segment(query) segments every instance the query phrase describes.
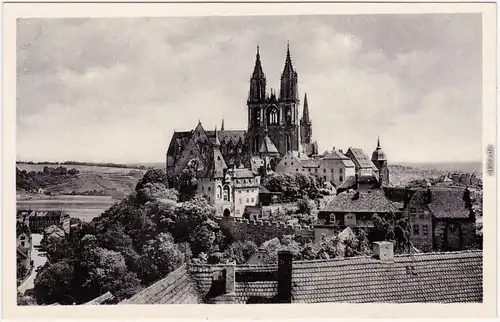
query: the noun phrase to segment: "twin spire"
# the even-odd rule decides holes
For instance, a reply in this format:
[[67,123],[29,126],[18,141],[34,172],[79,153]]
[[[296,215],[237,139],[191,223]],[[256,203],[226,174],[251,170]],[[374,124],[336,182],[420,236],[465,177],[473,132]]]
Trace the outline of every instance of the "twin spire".
[[[292,60],[291,62],[290,45],[288,41],[287,44],[287,49],[286,53],[285,64],[281,78],[287,77],[291,77],[296,76],[296,72],[293,68]],[[260,47],[258,43],[257,47],[256,58],[254,69],[252,76],[252,78],[265,78],[265,74],[263,73],[262,64],[260,58]]]

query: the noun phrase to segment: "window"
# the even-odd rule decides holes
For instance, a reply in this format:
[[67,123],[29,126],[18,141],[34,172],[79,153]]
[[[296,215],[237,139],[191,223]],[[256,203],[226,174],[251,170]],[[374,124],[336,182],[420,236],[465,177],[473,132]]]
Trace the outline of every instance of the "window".
[[422,221],[425,217],[424,213],[423,213],[419,211],[419,217]]
[[190,151],[190,155],[193,155],[193,151],[191,149]]
[[251,198],[251,202],[254,203],[255,201],[255,199],[253,198]]
[[203,193],[204,191],[204,187],[202,185],[201,190]]
[[422,228],[423,235],[428,235],[428,225],[423,225]]
[[296,169],[296,172],[300,171],[298,170],[300,169]]
[[339,173],[342,174],[343,174],[343,168],[339,168]]
[[246,192],[247,193],[251,192],[247,189]]
[[413,235],[419,235],[419,226],[417,225],[413,225]]
[[230,201],[230,190],[229,186],[225,185],[223,191],[224,201]]
[[211,191],[211,187],[208,187],[208,191]]
[[316,167],[315,172],[318,172],[318,169]]
[[311,172],[311,169],[309,167],[308,172]]
[[293,162],[291,162],[292,167],[293,166]]
[[334,168],[332,168],[331,171],[331,173],[334,173]]
[[[223,187],[219,186],[217,188],[217,199],[220,199],[222,196],[222,188]],[[209,190],[210,192],[210,188],[209,186]]]
[[239,202],[239,204],[242,204],[242,199],[240,197]]
[[326,175],[325,177],[324,175],[323,178],[326,182],[327,178]]
[[335,214],[330,214],[329,221],[331,224],[335,223],[336,221]]
[[343,177],[341,174],[339,177],[339,181],[342,182],[343,182]]
[[324,168],[323,171],[323,173],[326,173],[326,168]]
[[246,202],[249,203],[249,198],[248,199],[247,197]]
[[284,164],[286,167],[287,163],[287,162],[285,162]]

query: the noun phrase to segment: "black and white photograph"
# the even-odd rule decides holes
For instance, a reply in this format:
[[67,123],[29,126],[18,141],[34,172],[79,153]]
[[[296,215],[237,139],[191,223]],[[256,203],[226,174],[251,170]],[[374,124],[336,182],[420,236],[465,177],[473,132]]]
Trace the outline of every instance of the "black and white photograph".
[[[5,106],[15,112],[15,226],[17,311],[29,306],[44,307],[95,305],[123,308],[175,304],[336,304],[485,303],[483,221],[494,226],[496,201],[492,162],[495,138],[485,141],[485,104],[483,14],[477,12],[337,14],[317,14],[102,17],[18,17],[15,23],[15,106]],[[484,207],[483,193],[494,206]],[[13,239],[5,246],[14,249]]]

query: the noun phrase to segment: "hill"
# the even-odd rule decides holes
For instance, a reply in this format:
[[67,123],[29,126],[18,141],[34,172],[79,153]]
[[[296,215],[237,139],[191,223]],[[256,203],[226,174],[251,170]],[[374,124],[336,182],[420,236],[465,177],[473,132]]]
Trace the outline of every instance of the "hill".
[[[81,194],[92,191],[105,195],[121,199],[132,191],[140,178],[142,177],[146,170],[142,169],[122,168],[85,165],[71,165],[71,168],[76,168],[79,172],[78,174],[61,183],[47,186],[44,190],[52,194]],[[40,172],[46,166],[54,168],[60,166],[56,164],[34,164],[18,163],[16,166],[21,170]]]

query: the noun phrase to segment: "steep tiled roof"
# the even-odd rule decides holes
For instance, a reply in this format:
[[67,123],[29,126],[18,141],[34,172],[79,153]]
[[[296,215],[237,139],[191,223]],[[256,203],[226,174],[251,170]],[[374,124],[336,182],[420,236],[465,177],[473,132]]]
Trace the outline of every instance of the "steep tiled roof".
[[348,189],[355,186],[356,182],[356,180],[355,176],[349,176],[336,188],[339,189]]
[[278,151],[276,147],[270,138],[266,135],[264,138],[264,139],[261,144],[259,151],[261,153],[278,153]]
[[192,134],[192,131],[181,131],[179,132],[175,132],[173,133],[167,153],[169,155],[173,155],[174,153],[174,143],[176,143],[183,147],[186,146]]
[[[335,196],[327,206],[320,211],[333,212],[379,212],[384,213],[393,211],[397,213],[398,209],[382,194],[384,193],[377,191],[359,191],[355,192],[345,191]],[[359,194],[358,198],[355,197]]]
[[367,156],[363,151],[362,149],[356,148],[351,148],[348,150],[350,150],[353,156],[354,157],[353,162],[358,164],[359,167],[364,168],[375,168],[375,166],[373,163]]
[[[228,144],[230,141],[234,144],[236,144],[241,140],[242,143],[245,144],[245,139],[246,131],[244,130],[219,130],[221,131],[217,131],[218,137],[221,144],[226,143],[224,144]],[[206,131],[206,133],[209,138],[213,138],[215,135],[214,136],[215,131]]]
[[277,265],[253,265],[245,264],[236,266],[235,277],[235,293],[231,295],[227,294],[217,294],[214,296],[211,295],[213,288],[213,279],[214,275],[226,273],[224,265],[190,265],[189,270],[191,275],[195,281],[200,291],[204,296],[204,301],[208,303],[246,303],[253,298],[273,298],[277,293],[277,276],[276,278]]
[[463,302],[482,302],[482,251],[467,251],[465,252],[427,253],[408,255],[394,256],[394,262],[385,263],[371,257],[363,257],[334,260],[302,261],[293,262],[292,277],[292,302],[303,303],[336,302],[361,303],[379,302],[392,303],[412,303],[431,302],[440,303]]
[[300,159],[300,161],[303,167],[306,168],[319,168],[321,163],[321,160],[315,159]]
[[204,176],[207,178],[222,178],[224,175],[224,170],[228,168],[221,153],[218,147],[213,147],[212,150],[211,154],[207,162],[206,172]]
[[149,286],[130,298],[121,302],[120,304],[196,304],[201,303],[201,298],[190,275],[187,270],[185,264],[166,276],[165,278]]
[[[470,214],[470,210],[465,208],[465,203],[463,199],[464,189],[442,188],[444,189],[431,188],[431,203],[427,205],[435,218],[468,218]],[[417,191],[411,199],[411,203],[425,204],[426,201],[427,189],[422,189]]]
[[234,169],[233,177],[236,178],[253,178],[254,176],[253,172],[250,170],[245,168],[241,169],[242,168],[236,168],[238,169]]

